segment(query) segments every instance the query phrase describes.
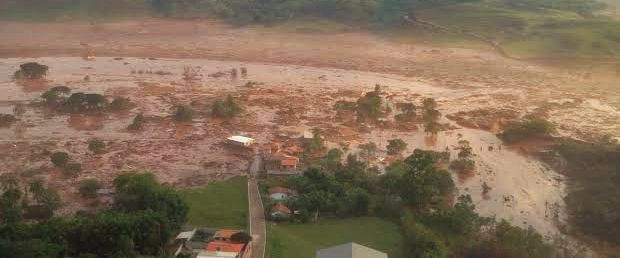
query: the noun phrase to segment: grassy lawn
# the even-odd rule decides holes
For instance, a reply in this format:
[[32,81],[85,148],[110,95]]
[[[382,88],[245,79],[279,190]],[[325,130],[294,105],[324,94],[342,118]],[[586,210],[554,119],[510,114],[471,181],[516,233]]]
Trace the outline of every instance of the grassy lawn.
[[354,242],[387,253],[390,258],[402,258],[403,240],[398,225],[382,219],[373,217],[363,217],[361,218],[339,219],[320,219],[318,223],[299,224],[273,223],[268,223],[267,235],[266,258],[285,258],[289,257],[302,258],[314,258],[316,250],[349,242]]
[[225,181],[211,182],[207,186],[195,188],[184,189],[180,191],[181,196],[188,204],[190,208],[188,216],[188,224],[195,226],[226,227],[245,229],[247,222],[248,209],[247,188],[247,181],[246,177],[235,177]]

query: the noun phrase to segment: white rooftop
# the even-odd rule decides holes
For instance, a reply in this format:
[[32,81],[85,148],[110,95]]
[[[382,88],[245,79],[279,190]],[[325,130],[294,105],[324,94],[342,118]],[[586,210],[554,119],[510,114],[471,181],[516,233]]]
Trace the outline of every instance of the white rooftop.
[[226,139],[229,139],[227,140],[243,143],[250,143],[254,141],[254,139],[248,137],[235,135],[236,136],[232,136]]
[[234,252],[229,252],[213,251],[209,251],[203,250],[202,252],[201,250],[197,256],[197,258],[233,258],[237,257],[238,253]]
[[195,229],[191,231],[180,232],[177,236],[176,239],[188,239],[188,240],[192,238],[196,231],[196,229]]

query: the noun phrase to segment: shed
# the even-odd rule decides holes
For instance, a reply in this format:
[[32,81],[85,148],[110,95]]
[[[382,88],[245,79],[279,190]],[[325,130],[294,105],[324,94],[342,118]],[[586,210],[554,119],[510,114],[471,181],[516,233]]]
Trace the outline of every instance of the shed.
[[256,141],[252,138],[236,135],[228,138],[227,139],[227,143],[238,146],[247,147],[251,146]]

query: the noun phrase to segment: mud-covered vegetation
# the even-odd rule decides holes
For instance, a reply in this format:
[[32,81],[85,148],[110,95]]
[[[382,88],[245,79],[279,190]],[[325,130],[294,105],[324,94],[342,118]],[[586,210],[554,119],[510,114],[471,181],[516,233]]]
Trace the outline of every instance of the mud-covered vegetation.
[[[2,179],[2,207],[0,215],[3,222],[0,226],[0,256],[5,257],[135,257],[139,255],[155,255],[163,253],[165,245],[185,220],[188,209],[175,190],[158,183],[152,174],[126,173],[115,177],[114,184],[116,192],[114,199],[114,208],[95,213],[40,220],[36,223],[28,223],[23,220],[21,206],[27,199],[16,180],[4,175]],[[58,195],[41,181],[30,182],[28,188],[34,200],[54,209],[59,202]],[[88,197],[94,197],[99,186],[93,181],[84,181],[79,192]]]
[[45,105],[59,112],[86,113],[110,111],[116,111],[127,110],[133,107],[133,105],[129,99],[122,97],[114,97],[111,103],[106,96],[95,93],[85,93],[81,92],[71,93],[72,91],[69,87],[63,86],[55,86],[44,92],[41,96]]
[[15,72],[13,76],[14,79],[21,80],[35,80],[42,79],[46,76],[49,69],[49,67],[35,62],[28,62],[30,63],[25,63],[20,65],[20,69]]
[[507,126],[498,136],[499,137],[507,142],[512,143],[525,140],[538,140],[542,139],[549,138],[554,131],[555,133],[555,128],[553,124],[543,118],[536,116],[530,115],[526,115],[522,121],[512,123]]
[[217,117],[224,118],[231,118],[233,117],[241,112],[241,108],[238,103],[236,103],[232,96],[228,95],[224,100],[217,100],[213,103],[212,108],[212,114]]

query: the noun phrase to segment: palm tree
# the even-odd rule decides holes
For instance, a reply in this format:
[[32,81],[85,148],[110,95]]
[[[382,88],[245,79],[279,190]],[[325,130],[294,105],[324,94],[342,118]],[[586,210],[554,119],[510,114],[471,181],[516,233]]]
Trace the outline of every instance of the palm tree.
[[0,175],[0,187],[3,191],[7,191],[17,189],[19,186],[19,180],[15,174],[11,173],[6,173],[8,174],[4,174]]
[[28,184],[28,191],[32,193],[32,196],[34,200],[38,203],[40,203],[44,198],[45,193],[46,195],[46,189],[44,183],[44,181],[40,178],[35,178],[31,180],[30,180]]

